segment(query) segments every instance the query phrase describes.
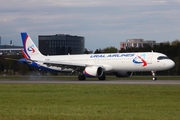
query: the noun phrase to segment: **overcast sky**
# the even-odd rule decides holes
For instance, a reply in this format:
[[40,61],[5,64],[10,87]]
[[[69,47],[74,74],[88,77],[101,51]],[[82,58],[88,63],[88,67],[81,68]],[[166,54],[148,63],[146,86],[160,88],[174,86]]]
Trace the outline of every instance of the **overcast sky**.
[[38,35],[44,35],[65,34],[76,35],[85,37],[85,47],[92,50],[113,46],[119,49],[120,45],[120,42],[125,41],[132,38],[141,38],[147,40],[156,40],[156,42],[164,42],[168,41],[172,42],[176,39],[180,39],[180,0],[0,0],[0,28],[1,44],[9,44],[9,41],[12,40],[14,45],[22,45],[20,33],[23,32],[27,32],[32,38],[36,45],[38,45]]

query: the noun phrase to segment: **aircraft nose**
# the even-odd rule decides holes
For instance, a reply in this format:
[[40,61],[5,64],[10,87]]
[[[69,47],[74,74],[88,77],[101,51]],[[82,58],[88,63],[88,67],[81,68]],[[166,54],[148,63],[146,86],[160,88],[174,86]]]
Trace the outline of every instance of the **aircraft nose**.
[[169,68],[171,68],[175,66],[175,62],[172,60],[170,60],[169,63]]

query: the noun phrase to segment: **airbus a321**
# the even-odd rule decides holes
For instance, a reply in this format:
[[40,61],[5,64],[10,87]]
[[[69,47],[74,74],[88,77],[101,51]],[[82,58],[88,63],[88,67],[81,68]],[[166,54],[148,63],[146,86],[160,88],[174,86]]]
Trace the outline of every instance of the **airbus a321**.
[[40,52],[30,37],[27,33],[21,33],[22,40],[24,48],[23,52],[25,57],[25,58],[20,60],[20,62],[28,62],[28,64],[34,67],[35,67],[46,70],[59,72],[66,71],[74,72],[78,72],[79,76],[78,77],[79,80],[84,80],[88,77],[96,77],[100,80],[105,80],[106,78],[106,73],[113,73],[118,77],[128,77],[132,75],[136,70],[137,72],[144,71],[151,71],[152,73],[152,79],[157,80],[155,72],[158,71],[167,70],[171,68],[175,65],[174,61],[170,59],[164,54],[156,52],[144,52],[124,53],[120,53],[98,54],[93,54],[71,55],[58,55],[46,56],[40,53]]

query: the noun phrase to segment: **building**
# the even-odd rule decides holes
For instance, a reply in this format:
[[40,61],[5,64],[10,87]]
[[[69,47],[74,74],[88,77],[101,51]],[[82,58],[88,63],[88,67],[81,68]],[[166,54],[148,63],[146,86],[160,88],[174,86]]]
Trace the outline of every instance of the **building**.
[[0,55],[22,55],[22,49],[24,49],[23,46],[16,46],[12,44],[12,41],[9,42],[11,43],[7,45],[7,44],[2,45],[1,43],[0,46]]
[[55,35],[39,35],[38,40],[39,38],[39,49],[42,54],[47,55],[59,55],[76,54],[83,54],[84,52],[85,46],[84,48],[85,44],[85,40],[84,37],[80,36],[75,36],[63,34],[57,34]]
[[152,40],[137,39],[127,39],[126,42],[120,42],[120,50],[124,50],[122,49],[126,50],[128,48],[132,48],[147,47],[148,46],[153,47],[156,43],[156,41]]

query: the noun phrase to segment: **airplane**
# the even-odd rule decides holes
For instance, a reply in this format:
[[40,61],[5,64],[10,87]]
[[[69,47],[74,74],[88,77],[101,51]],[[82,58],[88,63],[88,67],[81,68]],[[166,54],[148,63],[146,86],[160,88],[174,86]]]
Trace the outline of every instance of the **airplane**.
[[105,80],[106,78],[105,74],[108,73],[113,73],[118,77],[128,77],[132,76],[133,72],[147,71],[151,71],[152,75],[152,80],[157,80],[156,75],[156,71],[168,70],[175,66],[175,65],[174,61],[170,59],[164,54],[156,52],[144,52],[122,53],[115,53],[97,54],[93,54],[71,55],[58,55],[46,56],[42,54],[41,53],[36,46],[30,37],[26,32],[22,32],[24,33],[21,33],[22,41],[24,49],[23,51],[24,57],[21,61],[21,62],[25,61],[26,63],[28,60],[28,64],[34,67],[35,67],[47,70],[59,72],[65,71],[78,72],[78,79],[80,80],[84,80],[88,77],[96,77],[100,80]]

